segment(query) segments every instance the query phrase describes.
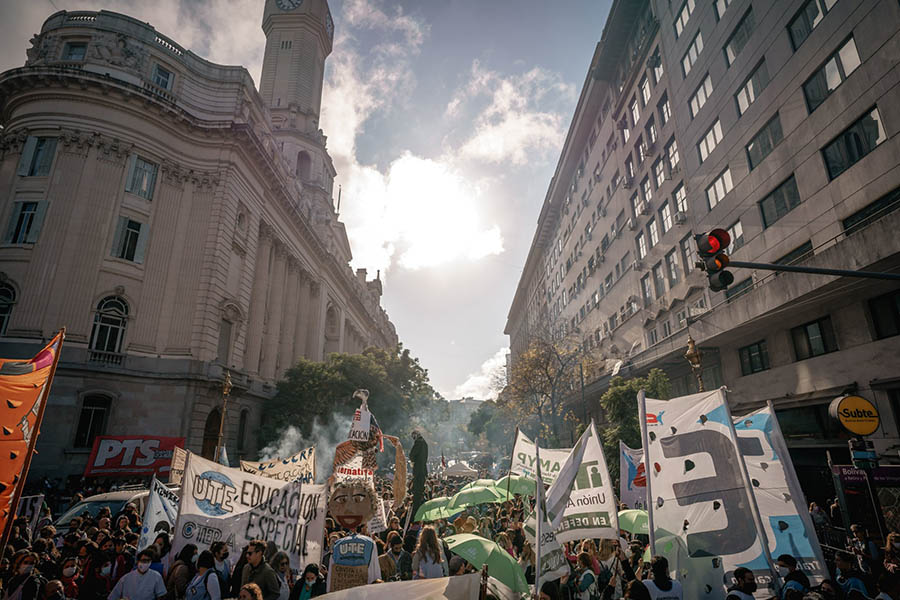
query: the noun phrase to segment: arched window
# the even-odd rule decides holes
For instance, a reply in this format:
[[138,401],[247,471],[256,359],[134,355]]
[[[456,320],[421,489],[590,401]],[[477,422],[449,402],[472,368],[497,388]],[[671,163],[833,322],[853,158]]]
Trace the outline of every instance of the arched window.
[[296,173],[302,182],[309,181],[311,176],[311,159],[308,153],[304,151],[299,151],[297,157],[297,168]]
[[202,456],[210,460],[214,460],[218,441],[218,437],[221,418],[219,408],[214,408],[209,414],[205,423],[201,453]]
[[124,336],[128,314],[128,305],[125,300],[117,296],[109,296],[99,302],[95,316],[90,341],[90,349],[96,352],[113,353],[121,353],[122,344]]
[[13,306],[16,300],[16,296],[15,289],[10,285],[6,283],[0,283],[0,335],[6,335],[7,328]]
[[240,414],[238,431],[237,446],[238,451],[241,452],[245,451],[246,447],[246,442],[247,428],[249,416],[249,409],[243,409]]

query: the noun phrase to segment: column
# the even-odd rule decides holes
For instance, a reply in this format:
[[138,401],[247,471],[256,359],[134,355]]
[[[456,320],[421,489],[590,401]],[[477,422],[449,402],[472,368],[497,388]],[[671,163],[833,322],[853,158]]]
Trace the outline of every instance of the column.
[[321,282],[310,282],[309,318],[307,332],[307,356],[310,360],[317,361],[321,361],[323,356],[323,351],[324,335],[323,330],[325,303],[325,295]]
[[307,346],[309,322],[311,305],[310,294],[311,279],[309,273],[301,270],[299,274],[298,282],[297,309],[299,313],[296,323],[294,348],[293,355],[293,364],[297,363],[301,357],[307,356]]
[[295,338],[295,331],[299,308],[297,302],[299,279],[299,265],[292,256],[289,260],[286,286],[284,295],[285,299],[284,306],[283,326],[281,336],[279,358],[277,362],[277,375],[280,379],[285,371],[293,365]]
[[251,303],[246,335],[246,349],[243,364],[246,371],[253,373],[258,373],[263,335],[263,327],[265,320],[265,312],[269,278],[269,265],[273,241],[271,233],[267,226],[262,225],[259,232],[252,290],[251,295]]
[[285,284],[286,266],[286,254],[284,249],[280,244],[275,250],[275,258],[272,277],[271,290],[271,300],[267,309],[268,320],[266,329],[265,344],[260,370],[260,375],[267,380],[274,380],[279,349]]

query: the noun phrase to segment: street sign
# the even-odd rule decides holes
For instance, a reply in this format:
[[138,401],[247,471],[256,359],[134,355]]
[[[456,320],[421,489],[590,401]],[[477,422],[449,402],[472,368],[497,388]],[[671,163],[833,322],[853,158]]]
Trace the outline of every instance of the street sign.
[[856,436],[865,436],[873,434],[878,428],[880,424],[880,419],[878,411],[874,404],[861,396],[851,395],[845,395],[834,399],[829,406],[829,414],[834,419],[849,433]]

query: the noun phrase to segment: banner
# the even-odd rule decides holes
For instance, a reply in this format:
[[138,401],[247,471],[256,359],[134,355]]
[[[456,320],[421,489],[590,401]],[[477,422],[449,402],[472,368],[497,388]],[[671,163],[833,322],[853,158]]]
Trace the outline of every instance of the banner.
[[240,461],[240,468],[246,472],[283,481],[291,481],[299,479],[303,483],[314,483],[315,475],[315,447],[310,447],[284,459],[273,459],[269,461],[256,462]]
[[11,506],[15,491],[25,465],[27,452],[33,435],[37,435],[37,417],[49,391],[49,381],[55,359],[61,348],[63,337],[62,331],[31,360],[0,359],[0,395],[2,399],[0,406],[0,428],[3,434],[0,439],[0,483],[0,532],[5,531],[8,516],[15,508]]
[[188,543],[196,544],[201,551],[208,548],[213,542],[223,540],[232,548],[242,548],[252,540],[259,539],[274,543],[277,548],[286,552],[290,558],[292,569],[301,570],[308,564],[321,562],[326,502],[324,485],[302,484],[298,481],[286,482],[247,473],[189,454],[185,471],[172,550],[176,554]]
[[775,560],[782,554],[789,554],[797,559],[799,568],[808,576],[813,587],[830,578],[811,518],[776,417],[769,406],[740,418],[733,419],[741,453],[752,481],[752,488],[768,542],[771,556]]
[[147,547],[152,543],[159,532],[165,532],[171,537],[177,519],[179,499],[178,493],[168,488],[154,476],[151,481],[150,489],[142,521],[141,536],[137,547],[142,549]]
[[93,447],[83,476],[145,476],[153,474],[158,475],[170,472],[174,448],[184,446],[184,437],[136,436],[99,436],[95,438]]
[[[618,509],[601,444],[596,429],[592,423],[563,461],[558,463],[544,459],[545,452],[560,453],[564,450],[541,450],[540,469],[542,477],[545,465],[550,464],[556,468],[557,475],[547,494],[547,517],[555,527],[556,539],[561,542],[591,538],[618,538]],[[534,540],[534,521],[525,524],[525,532],[529,539]]]
[[620,486],[620,501],[632,509],[646,509],[646,474],[643,459],[643,449],[634,450],[626,445],[620,440],[619,444],[620,456],[620,468],[619,472]]
[[34,537],[36,527],[40,517],[40,512],[44,499],[44,494],[38,495],[24,496],[20,498],[16,514],[16,518],[25,518],[28,523],[28,529]]
[[[536,547],[536,562],[538,569],[535,581],[535,589],[539,591],[542,581],[551,581],[569,574],[568,563],[548,517],[544,488],[540,484],[536,486],[536,495],[535,512],[530,521],[536,530],[532,542],[536,539],[540,540]],[[535,464],[537,480],[541,479],[542,475],[541,471],[540,448],[535,444]],[[580,447],[582,439],[576,447]]]
[[773,594],[770,588],[773,577],[753,512],[754,506],[746,485],[744,469],[723,390],[715,390],[665,401],[639,397],[642,432],[645,442],[646,464],[652,465],[647,489],[654,545],[653,553],[666,556],[677,579],[682,583],[685,598],[725,598],[725,589],[733,584],[733,571],[741,565],[754,571],[758,585],[757,598],[770,598]]
[[385,508],[385,500],[383,499],[376,500],[377,509],[373,517],[367,522],[367,531],[366,535],[373,536],[387,530],[387,522]]
[[[536,456],[535,445],[522,431],[517,431],[517,436],[514,445],[510,473],[526,476],[532,479],[536,479]],[[571,449],[543,449],[541,460],[541,472],[544,483],[549,485],[554,482],[563,464],[571,452]]]
[[182,481],[187,457],[187,451],[183,448],[177,446],[173,448],[173,452],[171,466],[169,474],[169,483],[175,485],[180,485]]

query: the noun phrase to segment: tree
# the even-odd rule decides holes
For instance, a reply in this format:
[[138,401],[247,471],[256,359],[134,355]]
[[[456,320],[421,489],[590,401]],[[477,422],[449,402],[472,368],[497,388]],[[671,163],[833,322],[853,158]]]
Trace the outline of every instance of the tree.
[[619,377],[612,378],[609,387],[599,401],[604,412],[605,424],[599,427],[603,447],[611,477],[614,481],[619,475],[619,440],[634,449],[642,446],[637,400],[637,393],[642,389],[649,398],[668,399],[671,387],[668,377],[664,371],[655,368],[650,370],[646,377],[626,379]]
[[467,429],[469,434],[473,437],[479,450],[487,451],[499,459],[501,456],[508,455],[511,450],[516,426],[528,425],[527,421],[522,423],[510,409],[508,402],[502,399],[484,401],[470,417]]

